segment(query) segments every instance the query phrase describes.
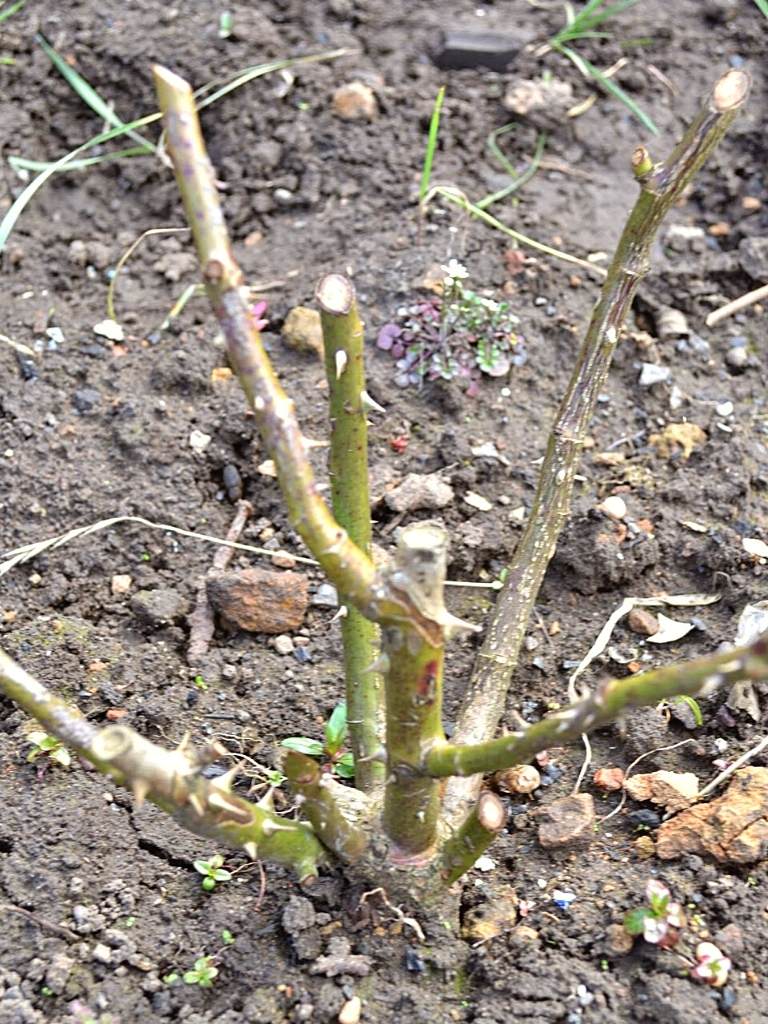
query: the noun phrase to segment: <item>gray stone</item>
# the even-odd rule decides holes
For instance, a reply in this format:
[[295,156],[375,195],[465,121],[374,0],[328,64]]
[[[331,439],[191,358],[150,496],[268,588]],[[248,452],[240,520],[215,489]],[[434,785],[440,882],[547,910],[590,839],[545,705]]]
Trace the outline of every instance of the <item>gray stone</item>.
[[402,483],[385,494],[384,501],[391,510],[397,512],[408,512],[418,510],[432,510],[444,508],[454,501],[454,490],[438,473],[426,474],[411,473],[406,476]]
[[99,391],[91,388],[83,388],[75,392],[72,398],[72,402],[77,412],[83,415],[89,415],[93,413],[101,401],[101,396]]
[[768,279],[768,236],[764,237],[748,237],[743,239],[739,245],[738,256],[740,266],[748,276],[758,283],[765,283]]
[[134,595],[130,602],[131,609],[139,620],[148,626],[161,627],[180,621],[187,613],[189,609],[189,602],[180,594],[174,590],[166,588],[159,588],[155,590],[141,590]]
[[318,586],[317,590],[311,599],[311,604],[320,607],[337,608],[339,603],[337,589],[331,584],[327,583],[323,583]]
[[97,943],[94,947],[91,953],[91,958],[103,964],[111,964],[113,958],[112,949],[104,943]]
[[52,957],[45,975],[45,983],[50,990],[56,995],[60,995],[64,990],[70,974],[75,963],[74,960],[62,953],[57,953]]

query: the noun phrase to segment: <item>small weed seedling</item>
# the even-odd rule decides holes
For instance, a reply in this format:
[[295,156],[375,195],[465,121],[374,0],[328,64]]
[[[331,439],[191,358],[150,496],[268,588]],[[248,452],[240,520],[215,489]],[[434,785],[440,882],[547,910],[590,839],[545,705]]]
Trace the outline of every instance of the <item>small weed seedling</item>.
[[212,892],[219,883],[231,880],[233,874],[222,867],[224,860],[223,856],[219,854],[214,854],[208,861],[204,860],[198,860],[194,861],[194,869],[203,876],[201,884],[202,888],[207,892]]
[[646,888],[646,905],[629,911],[624,918],[624,929],[632,936],[642,936],[645,941],[660,948],[674,951],[687,965],[693,978],[717,988],[725,985],[732,965],[730,960],[712,942],[701,942],[697,944],[694,955],[687,953],[681,948],[687,921],[681,904],[672,901],[670,889],[657,879],[649,879]]
[[42,731],[32,731],[27,736],[27,740],[32,745],[32,749],[27,756],[27,762],[33,763],[43,756],[49,761],[66,768],[71,765],[71,755],[69,751],[60,740]]
[[347,702],[340,702],[334,710],[324,727],[325,742],[321,742],[307,737],[288,737],[281,742],[282,747],[313,758],[319,758],[332,773],[342,779],[353,779],[355,772],[353,754],[343,749],[347,734]]
[[682,907],[679,903],[671,901],[671,892],[665,884],[655,879],[649,879],[646,888],[646,896],[647,904],[628,912],[624,918],[624,929],[632,936],[641,936],[648,942],[663,948],[670,948],[678,942],[682,930],[686,924],[686,918]]
[[193,969],[186,971],[183,975],[183,980],[185,984],[192,985],[196,985],[201,988],[209,988],[213,986],[214,979],[218,976],[219,972],[218,968],[213,964],[214,958],[211,956],[203,956],[196,960]]

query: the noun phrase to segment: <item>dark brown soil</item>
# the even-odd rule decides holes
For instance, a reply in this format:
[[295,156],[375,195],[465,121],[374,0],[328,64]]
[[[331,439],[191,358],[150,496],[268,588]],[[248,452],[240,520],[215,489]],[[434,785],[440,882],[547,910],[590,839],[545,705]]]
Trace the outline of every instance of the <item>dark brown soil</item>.
[[[279,328],[289,308],[308,301],[321,273],[349,268],[372,335],[409,298],[427,269],[455,254],[468,265],[474,285],[508,294],[521,318],[530,359],[507,380],[485,382],[474,400],[452,384],[405,392],[393,384],[393,363],[370,346],[370,390],[388,412],[376,418],[371,462],[395,476],[447,467],[458,501],[443,515],[454,539],[453,579],[489,579],[499,574],[517,541],[509,510],[529,503],[546,432],[598,287],[587,272],[538,256],[510,277],[509,238],[435,208],[420,228],[414,204],[429,116],[439,83],[449,86],[434,176],[478,197],[505,183],[484,142],[508,118],[499,101],[508,82],[550,72],[585,98],[592,88],[563,59],[522,51],[509,73],[437,70],[428,56],[441,26],[512,31],[522,42],[545,39],[562,21],[560,4],[410,4],[401,0],[232,2],[233,36],[219,40],[215,5],[32,1],[0,31],[0,122],[3,162],[0,213],[21,190],[7,157],[54,159],[102,129],[33,41],[40,30],[127,119],[154,110],[149,64],[162,60],[198,84],[257,62],[347,46],[357,52],[335,61],[298,67],[290,88],[276,74],[259,79],[210,108],[203,122],[244,270],[269,301],[271,351],[311,437],[323,438],[327,419],[320,364],[281,345]],[[625,811],[596,833],[590,851],[556,859],[539,848],[531,806],[519,804],[493,854],[495,870],[471,873],[463,897],[464,910],[489,902],[505,884],[532,905],[525,921],[537,937],[503,936],[477,947],[451,937],[438,921],[424,921],[428,942],[421,946],[385,909],[364,918],[338,879],[326,876],[306,903],[290,875],[269,867],[265,880],[240,856],[227,860],[236,878],[206,895],[191,862],[214,852],[78,763],[68,770],[28,765],[25,716],[0,699],[0,1023],[184,1020],[189,1024],[336,1020],[345,998],[362,996],[364,1021],[447,1021],[610,1024],[624,1022],[768,1021],[768,876],[763,864],[740,870],[689,858],[673,865],[642,859],[635,842],[643,827]],[[620,38],[651,37],[647,45],[624,49],[615,41],[583,43],[583,52],[603,68],[628,55],[618,79],[661,127],[653,152],[664,154],[721,69],[746,60],[757,78],[751,105],[668,223],[705,229],[699,240],[660,244],[595,417],[572,517],[543,589],[529,645],[508,705],[532,720],[565,695],[568,663],[583,657],[610,611],[628,594],[719,592],[720,603],[692,611],[700,628],[679,643],[652,651],[657,664],[712,650],[732,638],[741,607],[765,596],[765,567],[743,552],[742,537],[768,537],[768,424],[765,317],[753,310],[706,330],[708,311],[766,280],[768,232],[763,111],[765,22],[752,3],[647,0],[621,17]],[[145,157],[54,177],[24,211],[4,257],[2,334],[40,350],[32,376],[0,340],[0,542],[5,550],[113,516],[130,515],[223,536],[233,515],[222,486],[223,467],[235,465],[256,511],[243,539],[299,552],[273,480],[255,471],[265,457],[235,383],[210,382],[223,357],[205,303],[191,302],[170,331],[157,327],[196,272],[185,235],[150,237],[133,256],[117,285],[118,314],[129,335],[122,346],[97,337],[109,275],[126,247],[145,229],[183,223],[175,186],[165,165]],[[217,736],[262,764],[275,763],[277,741],[288,733],[315,734],[340,695],[339,635],[330,610],[313,606],[302,629],[312,661],[277,655],[269,637],[217,634],[200,690],[187,666],[185,625],[146,626],[110,587],[112,575],[127,573],[136,590],[166,588],[189,601],[213,554],[205,543],[125,523],[49,551],[2,577],[0,634],[8,652],[99,722],[118,707],[130,724],[160,742]],[[594,107],[550,131],[543,168],[518,196],[493,211],[520,231],[579,255],[611,249],[632,196],[628,155],[645,133],[617,102],[599,94]],[[658,873],[713,936],[728,924],[735,968],[723,993],[695,985],[676,956],[640,944],[629,957],[612,955],[605,936]],[[655,757],[658,765],[712,777],[720,737],[732,758],[758,740],[766,724],[718,713],[723,697],[704,704],[705,726],[692,733],[647,714],[596,739],[595,764],[624,766],[644,751],[694,735],[696,743]],[[375,123],[344,123],[331,114],[332,90],[356,78],[373,84],[381,110]],[[321,978],[310,967],[336,934],[374,964],[368,978]],[[600,497],[617,492],[654,538],[620,538],[593,509]],[[649,442],[669,422],[701,425],[708,438],[688,459]],[[582,752],[561,750],[540,801],[571,792]],[[207,954],[219,954],[219,976],[210,990],[165,980]],[[476,642],[464,639],[451,649],[449,719],[468,673]],[[656,338],[661,307],[684,311],[694,333],[686,342]],[[521,167],[533,150],[536,130],[521,124],[503,145]],[[638,364],[656,357],[672,370],[669,382],[640,389]],[[480,622],[486,599],[451,598],[457,612]],[[472,456],[471,447],[493,439],[509,463]],[[495,503],[493,513],[476,512],[461,499],[471,489]],[[614,640],[621,654],[638,649],[638,637],[620,627]],[[214,438],[201,456],[188,445],[193,428]],[[552,902],[554,888],[577,894],[568,911]],[[380,513],[381,543],[391,544],[389,513]],[[594,455],[609,450],[627,456],[613,467]],[[729,356],[736,338],[747,344],[746,361]],[[56,326],[64,338],[51,345],[44,329]],[[627,671],[607,658],[599,673]],[[596,793],[600,814],[616,801]],[[410,439],[400,455],[389,442]]]

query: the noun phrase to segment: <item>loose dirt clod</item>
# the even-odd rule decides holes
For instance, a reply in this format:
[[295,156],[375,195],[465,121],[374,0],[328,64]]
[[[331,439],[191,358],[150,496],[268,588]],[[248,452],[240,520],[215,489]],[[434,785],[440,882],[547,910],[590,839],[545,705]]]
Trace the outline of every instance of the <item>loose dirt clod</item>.
[[322,358],[323,353],[322,332],[319,313],[315,310],[304,306],[296,306],[289,312],[282,327],[281,334],[285,345],[299,352],[313,352]]
[[386,505],[395,512],[408,512],[418,510],[434,510],[444,508],[452,504],[454,497],[454,490],[439,473],[427,474],[409,473],[400,484],[385,494],[384,499]]
[[643,802],[648,801],[672,811],[680,810],[686,807],[697,797],[699,790],[699,780],[693,773],[678,773],[662,770],[657,772],[635,775],[625,781],[624,788],[632,799]]
[[661,825],[657,838],[657,854],[662,859],[671,859],[687,854],[708,854],[725,863],[749,864],[762,860],[768,851],[768,768],[749,767],[739,770],[723,796],[709,803],[694,806]]
[[579,793],[558,799],[541,809],[538,836],[541,846],[546,849],[568,850],[587,847],[594,837],[595,810],[592,794]]
[[333,113],[344,120],[352,121],[357,120],[373,121],[378,113],[378,103],[374,92],[370,87],[361,82],[355,81],[341,86],[334,92],[332,104]]
[[253,632],[280,634],[297,628],[303,621],[308,603],[308,581],[304,575],[293,572],[273,572],[257,568],[252,568],[234,572],[212,573],[206,580],[207,594],[212,607],[227,625]]

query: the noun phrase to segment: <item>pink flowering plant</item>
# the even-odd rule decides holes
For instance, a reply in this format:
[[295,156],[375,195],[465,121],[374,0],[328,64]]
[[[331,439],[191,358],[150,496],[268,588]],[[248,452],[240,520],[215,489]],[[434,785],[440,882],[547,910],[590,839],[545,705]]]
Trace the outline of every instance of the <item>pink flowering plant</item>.
[[465,286],[468,270],[454,258],[443,269],[441,293],[398,310],[398,321],[384,324],[377,336],[377,347],[390,353],[396,361],[397,374],[394,382],[403,387],[440,378],[446,380],[463,379],[469,394],[476,394],[481,374],[501,378],[515,365],[522,365],[526,358],[523,339],[515,330],[520,321],[507,302],[500,302],[477,293]]
[[636,936],[641,935],[648,942],[663,948],[671,948],[678,942],[681,930],[685,927],[686,919],[682,906],[671,899],[671,892],[665,884],[656,879],[650,879],[646,886],[646,905],[629,911],[624,917],[624,928],[631,935]]
[[726,983],[732,964],[731,960],[724,955],[717,946],[710,942],[700,942],[696,948],[696,965],[691,972],[693,977],[716,988],[723,987]]
[[[657,879],[649,879],[646,888],[646,905],[631,910],[624,916],[624,928],[631,936],[642,936],[645,941],[662,949],[671,949],[679,943],[686,924],[686,918],[682,905],[672,900],[669,888]],[[680,949],[675,950],[691,968],[691,976],[695,979],[716,988],[725,986],[732,964],[716,945],[710,942],[700,942],[696,947],[695,956],[685,955]]]

